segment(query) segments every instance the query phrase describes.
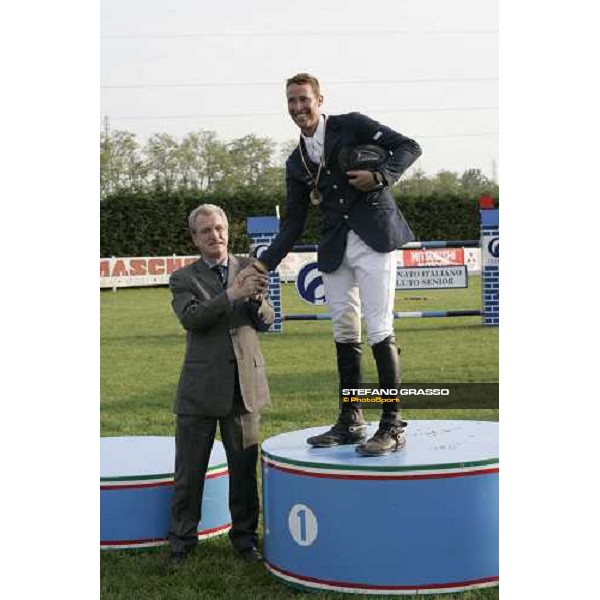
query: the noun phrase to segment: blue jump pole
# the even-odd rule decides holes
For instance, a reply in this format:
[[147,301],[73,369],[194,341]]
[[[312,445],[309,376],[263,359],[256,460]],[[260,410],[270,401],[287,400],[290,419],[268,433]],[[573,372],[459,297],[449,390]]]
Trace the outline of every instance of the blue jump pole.
[[[430,241],[417,241],[404,244],[400,249],[413,249],[446,248],[479,247],[482,240],[432,240]],[[319,246],[312,244],[307,244],[305,245],[297,245],[293,247],[293,251],[298,252],[316,252]]]
[[[482,310],[455,310],[453,311],[420,311],[394,312],[394,319],[413,318],[425,318],[448,317],[482,316]],[[290,321],[319,320],[331,320],[330,313],[322,313],[320,314],[287,314],[283,316],[283,320]]]

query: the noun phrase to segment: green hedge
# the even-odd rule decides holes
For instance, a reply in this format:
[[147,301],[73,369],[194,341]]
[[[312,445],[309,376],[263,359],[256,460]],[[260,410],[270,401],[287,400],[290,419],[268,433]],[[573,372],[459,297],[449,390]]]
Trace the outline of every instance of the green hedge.
[[[233,252],[248,252],[250,241],[246,234],[246,216],[271,216],[275,214],[275,206],[279,205],[285,218],[285,199],[282,195],[266,193],[249,188],[240,190],[233,194],[200,194],[196,192],[151,192],[145,193],[123,192],[111,196],[100,203],[100,220],[101,224],[100,245],[101,257],[117,256],[188,255],[196,253],[187,228],[187,216],[199,203],[211,203],[221,206],[228,215],[230,223],[230,246]],[[479,218],[478,199],[474,196],[439,194],[421,197],[397,195],[396,199],[418,240],[444,240],[475,239],[479,238]],[[320,226],[319,210],[310,210],[308,221],[302,239],[297,243],[318,243]]]

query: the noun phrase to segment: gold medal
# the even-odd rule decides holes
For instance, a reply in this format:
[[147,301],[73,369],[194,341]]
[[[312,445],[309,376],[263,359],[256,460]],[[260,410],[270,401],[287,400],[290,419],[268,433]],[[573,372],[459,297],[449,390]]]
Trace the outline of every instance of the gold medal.
[[310,193],[310,200],[312,204],[316,206],[322,203],[323,199],[323,196],[321,192],[316,189],[318,188],[313,188]]
[[[312,188],[309,195],[311,203],[316,206],[320,205],[323,201],[323,195],[317,188],[321,172],[324,165],[324,158],[322,153],[319,163],[316,175],[315,177],[306,162],[302,148],[302,136],[300,139],[298,146],[300,157],[305,168],[312,181]],[[327,119],[325,116],[325,128],[327,123]]]

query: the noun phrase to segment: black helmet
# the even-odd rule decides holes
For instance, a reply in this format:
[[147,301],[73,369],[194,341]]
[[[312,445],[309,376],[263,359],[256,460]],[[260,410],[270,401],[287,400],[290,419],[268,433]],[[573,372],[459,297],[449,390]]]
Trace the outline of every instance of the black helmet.
[[338,164],[340,169],[344,172],[350,170],[377,170],[389,157],[389,152],[381,147],[376,145],[359,145],[352,147],[345,147],[341,149],[338,158]]

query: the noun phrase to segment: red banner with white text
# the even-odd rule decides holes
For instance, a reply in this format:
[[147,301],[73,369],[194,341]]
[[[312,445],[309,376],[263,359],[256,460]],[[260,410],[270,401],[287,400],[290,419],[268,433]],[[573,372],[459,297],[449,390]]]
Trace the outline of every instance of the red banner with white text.
[[176,270],[199,259],[197,256],[175,257],[140,257],[108,258],[100,259],[100,288],[108,288],[162,285],[168,284],[169,276]]

